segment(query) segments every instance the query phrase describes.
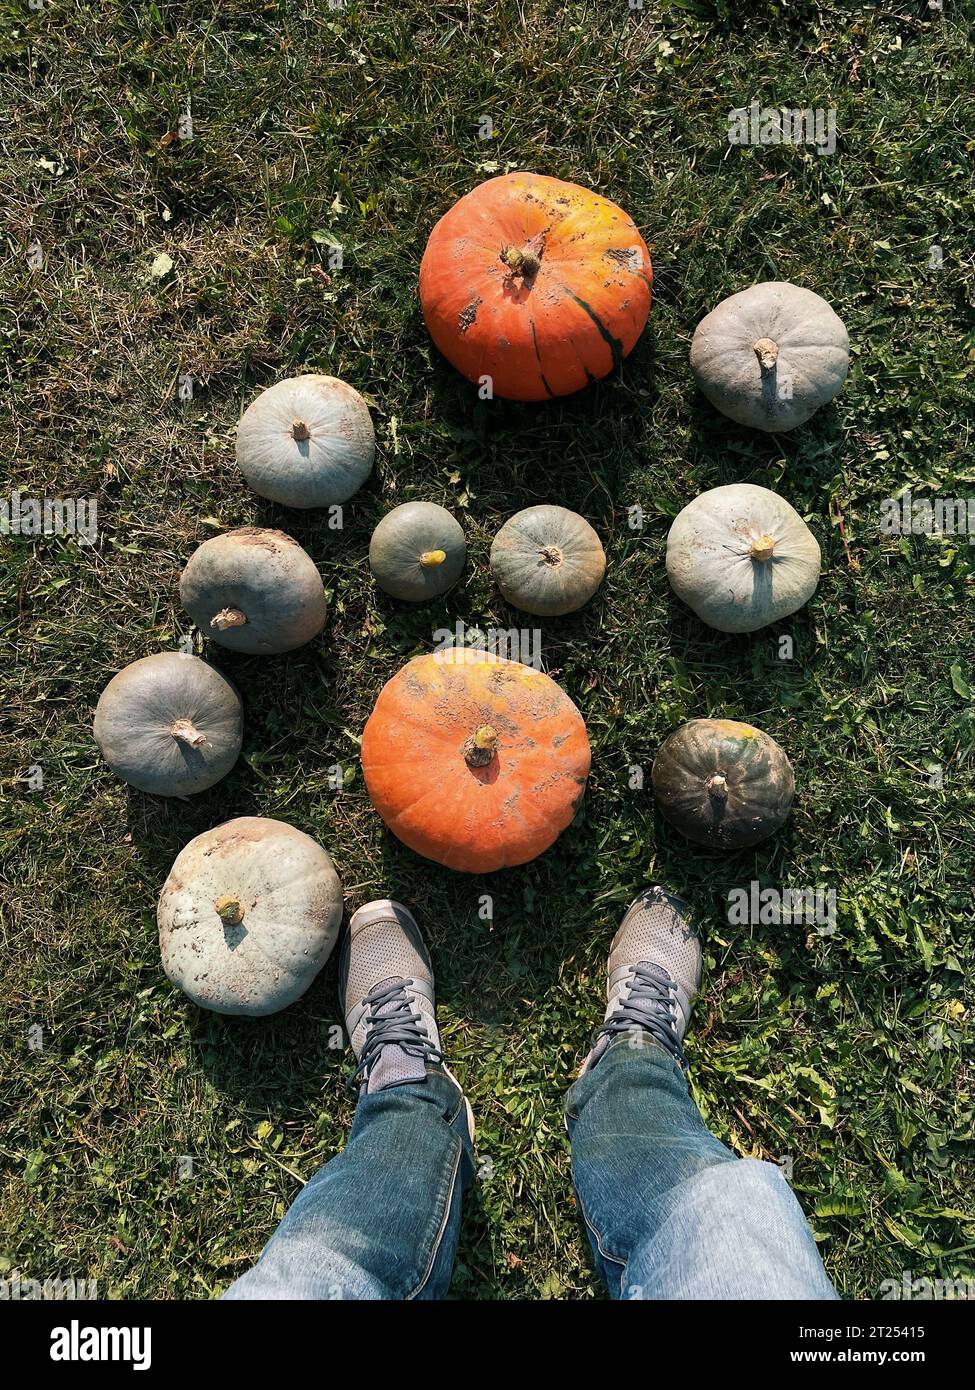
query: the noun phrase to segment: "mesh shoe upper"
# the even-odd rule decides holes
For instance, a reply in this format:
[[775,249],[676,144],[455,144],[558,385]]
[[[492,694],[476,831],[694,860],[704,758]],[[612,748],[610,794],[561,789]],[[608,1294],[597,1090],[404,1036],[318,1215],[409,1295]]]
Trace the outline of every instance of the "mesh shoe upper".
[[608,964],[608,1002],[604,1023],[598,1031],[584,1069],[594,1066],[615,1036],[625,1033],[646,1033],[662,1044],[683,1065],[682,1044],[701,973],[701,949],[699,939],[685,916],[685,903],[656,886],[639,896],[627,911],[612,944]]
[[343,947],[340,971],[340,984],[347,1029],[363,1080],[370,1092],[392,1085],[424,1079],[427,1062],[437,1064],[441,1061],[439,1032],[436,1025],[433,975],[430,959],[415,921],[406,908],[390,900],[381,900],[359,909],[352,917]]

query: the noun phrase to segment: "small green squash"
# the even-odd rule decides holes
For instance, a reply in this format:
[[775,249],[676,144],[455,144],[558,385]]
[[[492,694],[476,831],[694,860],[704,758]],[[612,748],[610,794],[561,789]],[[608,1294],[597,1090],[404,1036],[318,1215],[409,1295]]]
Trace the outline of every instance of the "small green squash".
[[788,431],[802,424],[839,392],[847,376],[849,364],[849,338],[843,322],[821,295],[787,282],[764,282],[728,297],[702,320],[695,331],[690,353],[691,368],[703,393],[716,408],[738,423],[768,432]]
[[186,796],[203,791],[222,779],[236,763],[242,740],[242,707],[240,697],[231,683],[213,667],[190,653],[164,652],[134,661],[111,679],[100,696],[94,717],[93,736],[105,761],[116,775],[141,791],[162,796]]
[[370,567],[379,587],[395,598],[414,603],[428,601],[446,592],[456,583],[464,567],[466,547],[463,529],[454,516],[443,507],[428,501],[414,501],[397,506],[384,516],[373,531],[369,551]]
[[666,568],[672,589],[704,623],[721,632],[749,633],[790,615],[804,605],[815,590],[820,574],[821,557],[818,542],[797,512],[781,497],[765,487],[741,483],[714,488],[697,496],[678,514],[667,537]]
[[301,509],[319,508],[344,503],[361,487],[372,471],[375,451],[374,430],[367,405],[359,393],[341,380],[316,373],[281,381],[262,392],[245,410],[238,428],[236,451],[238,465],[249,486],[259,495],[285,506]]
[[342,889],[331,858],[315,840],[284,822],[260,817],[242,817],[210,829],[188,843],[176,859],[160,896],[157,913],[162,964],[166,974],[197,1005],[225,1014],[260,1017],[288,1006],[305,992],[329,956],[337,938],[343,910]]
[[179,586],[182,604],[202,634],[233,650],[254,654],[283,653],[301,646],[319,634],[325,623],[326,605],[324,586],[314,562],[299,544],[281,531],[264,528],[242,528],[208,539],[192,555],[183,572]]
[[770,736],[748,724],[729,720],[694,719],[680,727],[663,742],[652,767],[652,782],[655,799],[664,818],[690,840],[712,848],[732,850],[756,845],[777,831],[787,819],[795,791],[794,773],[785,752]]
[[497,533],[491,550],[490,565],[502,594],[514,606],[536,616],[553,617],[577,611],[594,595],[604,577],[606,566],[605,554],[597,533],[585,519],[576,513],[557,505],[539,505],[520,511],[508,520]]

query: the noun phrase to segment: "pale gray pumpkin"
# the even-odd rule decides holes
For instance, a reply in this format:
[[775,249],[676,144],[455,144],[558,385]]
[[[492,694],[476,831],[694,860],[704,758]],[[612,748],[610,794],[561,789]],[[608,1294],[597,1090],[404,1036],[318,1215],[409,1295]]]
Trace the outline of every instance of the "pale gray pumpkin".
[[345,502],[364,484],[372,469],[375,451],[374,430],[367,405],[359,393],[341,380],[320,374],[309,374],[281,381],[262,392],[245,410],[238,428],[236,451],[237,463],[250,487],[259,495],[286,506],[301,509],[320,508]]
[[203,791],[223,778],[236,763],[242,740],[242,704],[233,685],[213,667],[191,654],[166,652],[139,659],[114,676],[102,692],[94,716],[93,735],[104,759],[116,775],[139,790],[161,796],[185,796]]
[[224,1014],[262,1016],[279,1011],[304,994],[330,954],[338,934],[343,908],[341,885],[330,856],[314,839],[283,822],[258,817],[242,817],[218,826],[191,840],[176,858],[160,896],[157,914],[162,962],[166,975],[198,1005]]
[[668,534],[666,558],[667,573],[674,592],[708,625],[722,632],[741,633],[754,631],[796,612],[812,596],[820,577],[821,550],[809,527],[785,499],[765,487],[742,483],[714,488],[695,497],[676,517]]
[[196,550],[185,567],[179,584],[182,604],[202,634],[231,649],[252,654],[287,652],[311,640],[321,632],[327,615],[324,586],[314,562],[298,543],[281,531],[264,528],[241,528],[209,539]]
[[383,517],[373,532],[369,552],[370,567],[379,587],[395,598],[411,602],[424,602],[445,593],[459,578],[465,564],[466,546],[463,529],[454,516],[443,507],[427,501],[414,501],[397,506]]
[[583,517],[560,506],[540,505],[520,511],[508,520],[497,533],[491,550],[490,565],[502,594],[515,607],[537,616],[552,617],[570,613],[582,607],[595,593],[605,574],[605,555],[597,533]]
[[787,282],[764,282],[723,300],[697,327],[690,351],[691,368],[702,391],[715,407],[736,422],[768,432],[786,431],[801,425],[837,394],[846,379],[849,363],[849,338],[844,324],[827,302],[814,292]]

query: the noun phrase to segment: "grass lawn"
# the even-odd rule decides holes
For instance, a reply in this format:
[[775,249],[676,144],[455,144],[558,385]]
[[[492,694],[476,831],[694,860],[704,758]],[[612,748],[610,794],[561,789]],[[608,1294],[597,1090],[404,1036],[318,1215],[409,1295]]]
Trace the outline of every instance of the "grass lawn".
[[[971,1197],[972,858],[975,850],[973,556],[966,537],[882,536],[883,498],[972,496],[973,50],[965,5],[660,3],[354,3],[331,11],[324,0],[0,3],[0,61],[9,108],[0,163],[4,213],[3,430],[10,483],[29,497],[96,497],[100,536],[92,548],[67,537],[2,539],[0,1164],[0,1278],[91,1277],[111,1297],[211,1298],[250,1264],[301,1184],[341,1146],[352,1114],[348,1053],[327,1046],[338,1013],[335,958],[302,1001],[269,1021],[230,1020],[196,1010],[161,973],[154,903],[174,856],[192,836],[236,814],[277,816],[316,836],[334,856],[350,907],[387,892],[413,905],[433,950],[447,1058],[467,1087],[479,1126],[481,1177],[468,1201],[453,1294],[499,1298],[601,1298],[572,1200],[560,1102],[602,1011],[605,953],[622,910],[640,886],[660,880],[690,898],[705,935],[705,980],[688,1042],[695,1094],[713,1131],[739,1154],[786,1161],[832,1277],[846,1297],[876,1297],[885,1278],[975,1276],[975,1217]],[[422,862],[386,833],[364,790],[356,742],[381,685],[442,626],[535,626],[502,602],[486,566],[492,536],[513,510],[547,500],[582,511],[603,536],[610,568],[601,592],[580,614],[543,624],[543,661],[584,712],[594,752],[585,810],[553,850],[525,868],[473,879]],[[416,272],[429,229],[454,200],[490,174],[527,168],[592,186],[632,214],[652,252],[656,297],[647,330],[621,372],[577,396],[544,406],[483,401],[433,350],[419,314]],[[225,782],[186,803],[131,792],[101,764],[89,734],[94,701],[112,673],[193,633],[176,594],[180,569],[199,542],[225,528],[257,524],[286,529],[319,563],[330,600],[325,637],[287,658],[253,659],[208,650],[245,696],[245,751]],[[686,358],[694,326],[722,297],[763,279],[789,279],[824,294],[848,325],[855,359],[841,396],[793,435],[758,435],[719,416],[695,390]],[[663,553],[670,520],[700,490],[736,480],[773,486],[805,516],[823,546],[824,575],[813,601],[792,619],[747,638],[704,628],[669,592]],[[368,396],[380,445],[374,477],[345,508],[345,529],[264,503],[245,487],[233,461],[236,419],[260,388],[302,370],[340,375]],[[709,714],[752,720],[783,744],[797,770],[798,798],[785,830],[757,850],[721,857],[694,850],[655,815],[648,770],[663,736],[684,719]],[[417,497],[443,502],[464,522],[470,551],[464,580],[438,605],[413,609],[377,594],[366,561],[369,532],[391,506]],[[729,924],[726,894],[753,881],[836,890],[838,930]],[[764,106],[836,108],[837,150],[728,145],[727,112],[755,100]]]

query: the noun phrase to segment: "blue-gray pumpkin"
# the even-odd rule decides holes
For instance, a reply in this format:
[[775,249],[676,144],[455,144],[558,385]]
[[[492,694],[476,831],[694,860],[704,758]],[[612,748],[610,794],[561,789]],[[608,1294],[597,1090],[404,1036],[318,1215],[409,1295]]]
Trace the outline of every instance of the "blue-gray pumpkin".
[[367,404],[355,389],[339,379],[316,373],[283,380],[266,389],[250,404],[239,422],[236,446],[237,464],[250,487],[259,495],[280,504],[299,509],[321,508],[345,502],[363,485],[372,470],[375,451],[374,431]]
[[379,587],[397,599],[417,603],[435,599],[455,585],[463,570],[466,554],[464,531],[454,516],[443,507],[428,501],[414,501],[397,506],[383,517],[373,532],[369,550],[370,567]]
[[93,734],[102,755],[115,774],[139,790],[161,796],[187,796],[203,791],[222,779],[236,763],[242,740],[242,704],[236,689],[220,672],[194,655],[167,651],[136,660],[111,679],[100,696],[94,717]]
[[846,378],[849,365],[849,338],[842,320],[822,297],[810,290],[787,282],[763,282],[726,298],[698,324],[690,351],[691,368],[703,393],[716,408],[736,422],[767,432],[788,431],[802,424],[838,393]]
[[555,617],[576,611],[591,599],[604,577],[606,566],[605,554],[598,535],[592,526],[580,515],[558,505],[539,505],[522,510],[509,519],[498,532],[492,545],[490,565],[502,594],[515,607],[537,616]]
[[305,644],[321,632],[327,615],[324,585],[314,562],[299,544],[281,531],[265,528],[241,528],[206,540],[192,555],[183,572],[179,586],[182,604],[202,634],[233,650],[254,654],[284,653]]

